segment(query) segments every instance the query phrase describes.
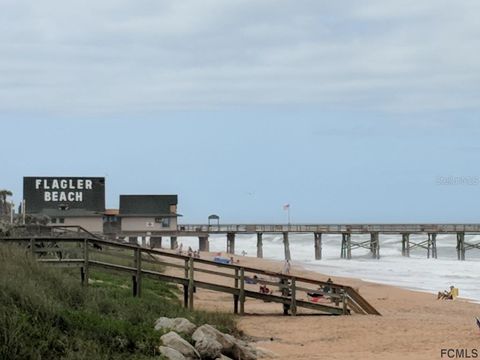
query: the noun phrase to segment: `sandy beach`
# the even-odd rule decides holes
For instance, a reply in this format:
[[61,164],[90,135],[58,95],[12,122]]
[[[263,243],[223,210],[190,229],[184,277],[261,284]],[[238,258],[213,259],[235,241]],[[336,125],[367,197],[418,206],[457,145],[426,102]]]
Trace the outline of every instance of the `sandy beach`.
[[[453,301],[441,301],[436,299],[436,295],[402,289],[396,287],[361,281],[356,279],[332,277],[334,281],[342,284],[354,286],[383,316],[369,316],[353,314],[352,316],[326,316],[307,310],[300,310],[297,317],[281,315],[282,309],[280,304],[266,303],[259,300],[247,299],[245,306],[246,315],[239,318],[239,329],[256,343],[257,347],[271,352],[274,358],[287,359],[441,359],[441,349],[465,349],[468,355],[473,349],[477,349],[480,338],[480,332],[475,323],[475,316],[480,316],[480,305],[459,298]],[[212,310],[233,311],[232,296],[199,288],[195,295],[195,308]],[[283,264],[278,261],[236,256],[242,265],[274,271],[281,271]],[[330,275],[308,271],[297,266],[292,266],[291,274],[322,280],[326,280]],[[198,274],[198,279],[213,279],[214,275]],[[202,253],[202,258],[212,258],[214,253]]]

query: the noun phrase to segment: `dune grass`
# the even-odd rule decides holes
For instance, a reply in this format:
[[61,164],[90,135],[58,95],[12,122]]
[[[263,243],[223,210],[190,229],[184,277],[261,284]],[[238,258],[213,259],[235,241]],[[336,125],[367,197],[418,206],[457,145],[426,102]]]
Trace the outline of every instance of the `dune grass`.
[[147,359],[159,356],[158,349],[160,333],[153,330],[155,320],[160,316],[175,317],[186,317],[198,325],[208,323],[217,326],[220,330],[231,333],[235,332],[235,320],[234,315],[200,311],[191,312],[184,308],[178,299],[178,291],[176,287],[147,277],[142,280],[142,298],[131,297],[131,279],[126,276],[95,270],[90,272],[91,282],[87,289],[80,285],[79,269],[59,269],[47,267],[32,260],[21,247],[0,245],[0,359]]

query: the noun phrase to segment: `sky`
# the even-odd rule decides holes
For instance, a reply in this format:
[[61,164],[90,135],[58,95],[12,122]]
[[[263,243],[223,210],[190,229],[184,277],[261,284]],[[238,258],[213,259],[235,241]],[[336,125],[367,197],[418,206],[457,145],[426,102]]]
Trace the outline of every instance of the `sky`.
[[283,205],[289,202],[292,223],[361,222],[479,222],[480,171],[476,167],[479,156],[480,40],[479,1],[414,1],[282,1],[216,0],[194,1],[47,1],[0,0],[0,187],[12,190],[16,204],[22,199],[22,176],[106,176],[107,207],[118,207],[118,194],[178,193],[182,222],[204,222],[211,213],[219,214],[221,222],[287,222]]

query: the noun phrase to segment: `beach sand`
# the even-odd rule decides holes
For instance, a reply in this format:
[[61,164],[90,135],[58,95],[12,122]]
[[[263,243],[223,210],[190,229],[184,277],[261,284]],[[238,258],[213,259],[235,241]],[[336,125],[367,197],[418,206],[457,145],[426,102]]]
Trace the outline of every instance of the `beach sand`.
[[[465,349],[468,355],[480,347],[480,332],[475,323],[475,317],[480,315],[480,305],[461,299],[450,301],[437,300],[434,294],[406,290],[391,286],[361,281],[356,279],[332,277],[335,282],[356,288],[382,315],[324,316],[309,310],[299,310],[298,317],[282,316],[282,305],[247,298],[245,305],[245,316],[239,318],[239,329],[255,343],[257,347],[274,353],[277,359],[441,359],[441,349]],[[197,288],[194,298],[196,309],[216,310],[233,312],[233,296]],[[234,256],[242,265],[280,272],[283,266],[282,262],[257,258]],[[291,274],[325,281],[330,275],[309,271],[297,266],[292,266]],[[221,282],[218,276],[201,273],[194,278],[198,279]],[[214,253],[202,253],[202,258],[212,258]]]

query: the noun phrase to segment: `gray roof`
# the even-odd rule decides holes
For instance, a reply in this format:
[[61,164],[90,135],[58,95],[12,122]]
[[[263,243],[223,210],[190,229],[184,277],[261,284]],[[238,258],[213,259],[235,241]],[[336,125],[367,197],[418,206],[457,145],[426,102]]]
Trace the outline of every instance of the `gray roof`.
[[119,216],[176,216],[178,215],[170,211],[170,205],[177,205],[178,201],[178,195],[120,195],[120,203]]

